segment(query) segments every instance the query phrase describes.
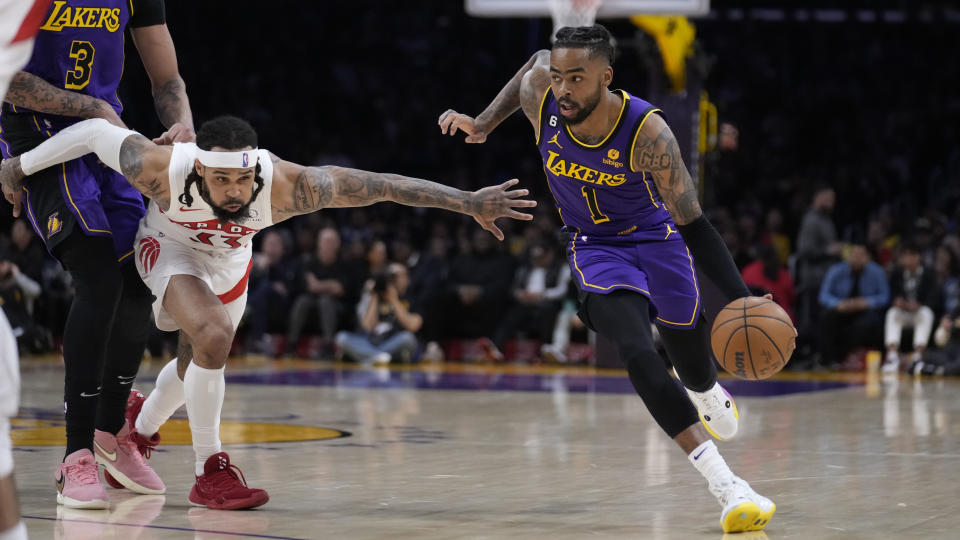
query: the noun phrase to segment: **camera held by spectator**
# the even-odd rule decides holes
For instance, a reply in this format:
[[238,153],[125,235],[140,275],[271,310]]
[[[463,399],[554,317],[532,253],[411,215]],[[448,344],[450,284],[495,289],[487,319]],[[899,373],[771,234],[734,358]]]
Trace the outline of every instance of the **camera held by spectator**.
[[386,364],[395,358],[410,361],[419,345],[415,334],[423,324],[423,318],[418,314],[411,311],[406,296],[409,279],[408,269],[402,264],[392,263],[383,271],[376,273],[367,283],[357,310],[363,333],[341,332],[336,335],[336,343],[341,353],[362,363]]

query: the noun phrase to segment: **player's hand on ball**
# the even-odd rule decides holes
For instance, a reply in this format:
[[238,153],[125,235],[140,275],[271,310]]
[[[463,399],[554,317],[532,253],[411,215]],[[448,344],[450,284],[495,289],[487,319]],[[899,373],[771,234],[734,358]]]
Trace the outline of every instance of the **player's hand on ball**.
[[467,135],[464,142],[475,144],[479,144],[485,142],[487,135],[486,131],[478,127],[475,119],[471,117],[457,112],[451,109],[447,109],[440,117],[438,121],[442,134],[448,134],[452,136],[456,134],[458,130],[462,131]]
[[521,199],[529,194],[528,189],[509,189],[519,183],[519,179],[512,179],[497,186],[492,186],[473,192],[465,204],[467,213],[473,216],[477,223],[490,232],[501,242],[504,238],[503,232],[495,225],[495,220],[501,217],[506,217],[526,221],[533,220],[533,215],[519,212],[514,208],[531,208],[537,205],[536,201]]
[[0,183],[2,187],[4,198],[13,205],[13,217],[19,217],[21,212],[22,196],[22,192],[21,188],[23,184],[24,175],[20,166],[20,156],[1,161],[0,166]]
[[152,143],[159,145],[170,145],[177,142],[195,142],[196,138],[196,134],[192,128],[182,123],[176,123],[165,132],[157,138],[153,139]]

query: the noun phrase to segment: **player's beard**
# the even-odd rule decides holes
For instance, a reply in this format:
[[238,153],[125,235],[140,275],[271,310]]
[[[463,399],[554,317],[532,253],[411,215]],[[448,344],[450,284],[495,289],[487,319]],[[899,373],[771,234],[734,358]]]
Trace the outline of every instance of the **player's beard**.
[[582,105],[579,104],[572,100],[565,98],[560,98],[557,103],[573,104],[577,109],[577,113],[571,117],[564,117],[564,121],[569,125],[577,125],[583,122],[596,108],[599,104],[602,97],[603,86],[598,84],[597,92],[593,95],[588,97]]
[[200,181],[198,190],[203,200],[208,204],[219,221],[223,223],[230,222],[239,224],[250,218],[250,206],[253,202],[253,198],[244,204],[242,200],[230,198],[223,202],[224,205],[237,204],[243,205],[235,211],[229,211],[213,202],[209,195],[204,182]]

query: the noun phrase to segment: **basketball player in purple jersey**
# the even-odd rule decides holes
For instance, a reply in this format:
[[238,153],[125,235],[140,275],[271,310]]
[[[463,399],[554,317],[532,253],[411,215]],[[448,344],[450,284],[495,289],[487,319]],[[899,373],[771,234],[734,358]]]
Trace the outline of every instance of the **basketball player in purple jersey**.
[[[722,440],[735,436],[739,417],[732,397],[717,383],[717,372],[709,352],[709,330],[703,316],[694,262],[723,290],[729,300],[750,295],[718,233],[702,213],[695,188],[680,154],[677,142],[658,108],[622,90],[610,91],[614,50],[608,30],[598,26],[559,29],[552,50],[535,53],[477,119],[448,110],[438,120],[443,133],[466,132],[468,143],[482,143],[498,124],[520,107],[533,125],[548,182],[569,237],[567,255],[580,291],[580,315],[586,324],[614,343],[636,390],[661,428],[682,448],[722,506],[721,524],[725,532],[761,530],[772,517],[776,506],[731,472],[707,432]],[[649,318],[654,317],[664,346],[686,391],[669,374],[655,348]]]
[[[64,328],[65,400],[67,445],[64,460],[55,471],[58,503],[77,508],[105,508],[109,503],[99,476],[96,461],[100,461],[120,485],[141,493],[164,493],[165,486],[137,451],[157,443],[139,436],[125,418],[126,403],[141,360],[150,325],[151,296],[130,261],[138,225],[145,212],[142,196],[119,175],[91,155],[40,171],[22,188],[28,219],[49,250],[70,271],[76,291]],[[54,0],[46,10],[30,61],[12,80],[0,114],[0,150],[5,158],[25,153],[65,128],[87,118],[101,118],[124,128],[117,91],[123,70],[125,31],[128,27],[152,83],[156,109],[163,124],[170,129],[156,141],[163,144],[194,139],[192,118],[170,34],[165,24],[163,0]]]

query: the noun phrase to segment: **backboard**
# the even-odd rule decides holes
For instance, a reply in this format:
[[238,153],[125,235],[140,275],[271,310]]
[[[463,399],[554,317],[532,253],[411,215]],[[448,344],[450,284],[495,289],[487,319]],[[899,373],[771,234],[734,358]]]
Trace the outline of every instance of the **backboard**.
[[[620,18],[640,14],[662,14],[703,15],[709,12],[710,0],[601,0],[596,18]],[[551,0],[465,0],[465,7],[468,14],[478,17],[548,17],[552,15]]]

